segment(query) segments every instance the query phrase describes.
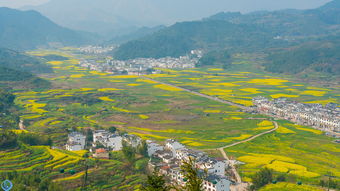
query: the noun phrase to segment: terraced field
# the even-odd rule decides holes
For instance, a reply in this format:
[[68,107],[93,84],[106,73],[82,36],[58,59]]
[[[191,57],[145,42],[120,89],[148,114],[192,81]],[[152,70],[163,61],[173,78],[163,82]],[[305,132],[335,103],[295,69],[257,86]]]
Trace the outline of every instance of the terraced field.
[[[244,140],[254,135],[267,131],[273,127],[266,116],[254,115],[242,112],[237,107],[231,106],[191,94],[178,88],[162,84],[136,76],[115,76],[105,73],[80,68],[77,63],[78,56],[74,56],[65,51],[40,51],[29,53],[38,56],[53,54],[58,54],[70,59],[66,61],[49,61],[56,72],[42,77],[52,82],[53,88],[49,90],[36,90],[28,92],[16,91],[17,98],[16,103],[21,106],[23,114],[22,118],[29,123],[27,129],[31,131],[46,131],[53,132],[53,137],[60,145],[65,143],[66,128],[104,127],[114,126],[147,139],[162,140],[174,137],[190,147],[202,149],[213,149]],[[280,127],[273,133],[262,136],[254,140],[225,149],[228,155],[245,163],[238,168],[240,172],[246,180],[261,167],[268,167],[279,173],[284,173],[294,180],[301,180],[314,183],[329,172],[340,177],[339,171],[336,167],[340,165],[339,146],[333,142],[332,138],[326,137],[320,132],[308,127],[295,126],[287,121],[278,121]],[[246,106],[251,106],[252,97],[261,95],[274,98],[285,97],[303,102],[318,103],[339,102],[339,89],[335,87],[319,87],[293,80],[286,76],[274,76],[269,74],[234,71],[226,72],[219,69],[171,70],[163,69],[163,74],[148,75],[147,77],[205,94]],[[217,155],[212,150],[210,154]]]
[[[129,170],[124,169],[124,163],[120,162],[125,160],[120,155],[118,160],[100,160],[88,159],[81,157],[88,151],[83,151],[69,152],[64,150],[52,149],[46,146],[28,146],[22,145],[21,148],[2,152],[0,152],[0,173],[7,172],[13,172],[13,170],[24,173],[32,171],[34,169],[40,169],[44,172],[44,176],[48,177],[61,184],[67,184],[68,189],[78,188],[82,185],[85,172],[85,161],[90,168],[88,171],[88,178],[90,183],[93,182],[88,187],[92,189],[102,189],[127,190],[135,190],[143,180],[144,176],[135,172],[134,175],[126,174]],[[101,180],[100,176],[111,176],[107,179],[107,183],[103,185],[96,182],[96,181]],[[65,172],[61,174],[60,169],[63,169]],[[69,173],[73,170],[75,174]]]

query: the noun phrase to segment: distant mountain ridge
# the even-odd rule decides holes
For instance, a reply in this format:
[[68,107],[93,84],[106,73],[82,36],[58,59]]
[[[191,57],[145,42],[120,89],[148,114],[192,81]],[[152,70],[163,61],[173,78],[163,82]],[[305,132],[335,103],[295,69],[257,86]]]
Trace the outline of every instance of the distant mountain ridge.
[[0,10],[0,47],[3,47],[13,49],[32,49],[36,48],[40,46],[47,46],[51,43],[59,43],[65,45],[77,45],[89,42],[90,36],[86,34],[61,27],[50,20],[43,16],[39,13],[35,11],[21,11],[13,9],[2,7]]
[[202,49],[209,51],[216,49],[228,49],[234,51],[264,51],[270,48],[287,46],[320,36],[334,35],[340,31],[340,13],[339,0],[335,0],[319,8],[308,10],[299,10],[265,11],[246,14],[236,13],[221,13],[199,21],[177,23],[160,31],[142,38],[122,44],[113,54],[117,59],[129,59],[139,57],[153,57],[178,56],[184,55],[193,49]]

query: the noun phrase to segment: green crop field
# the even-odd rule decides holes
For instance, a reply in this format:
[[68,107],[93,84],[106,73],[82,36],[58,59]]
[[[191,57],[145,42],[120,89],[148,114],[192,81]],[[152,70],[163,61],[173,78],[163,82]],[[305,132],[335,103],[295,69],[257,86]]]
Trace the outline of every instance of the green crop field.
[[[20,107],[22,114],[21,118],[25,120],[27,130],[31,131],[49,133],[58,146],[65,144],[66,140],[66,129],[75,128],[80,129],[89,127],[102,128],[117,127],[121,130],[149,139],[160,141],[170,138],[176,138],[187,146],[199,149],[206,149],[209,154],[216,156],[220,156],[214,149],[240,141],[274,128],[268,117],[260,115],[255,115],[243,112],[237,107],[224,104],[198,96],[174,87],[163,84],[137,76],[116,76],[106,73],[88,70],[79,66],[77,61],[83,56],[71,54],[74,49],[64,50],[53,51],[40,50],[28,53],[35,56],[43,56],[51,54],[61,55],[70,59],[63,61],[51,61],[46,64],[53,65],[54,73],[39,76],[53,83],[51,89],[36,89],[29,91],[15,90],[16,102]],[[245,163],[238,168],[245,181],[249,181],[249,177],[261,167],[268,167],[279,173],[283,173],[289,176],[290,180],[300,180],[314,183],[330,172],[334,175],[340,176],[338,168],[340,159],[340,148],[331,138],[312,128],[296,126],[286,121],[278,121],[280,127],[274,132],[257,138],[249,142],[244,143],[225,149],[228,155]],[[252,106],[251,99],[256,96],[265,96],[271,98],[287,97],[301,102],[326,104],[330,102],[339,103],[339,88],[325,85],[321,87],[296,80],[288,76],[268,74],[257,68],[248,72],[242,71],[243,66],[251,61],[239,61],[232,72],[216,68],[204,68],[185,70],[176,70],[164,69],[162,74],[147,75],[147,77],[157,80],[247,106]],[[24,161],[17,162],[25,169],[36,165],[49,163],[59,165],[61,161],[48,162],[52,157],[41,153],[28,164]],[[76,163],[78,159],[65,158],[66,164]],[[111,186],[117,188],[123,183],[118,181]],[[70,179],[80,179],[81,175],[77,175]],[[8,159],[5,165],[11,165]],[[138,184],[137,180],[132,182]],[[28,153],[19,153],[23,155]]]

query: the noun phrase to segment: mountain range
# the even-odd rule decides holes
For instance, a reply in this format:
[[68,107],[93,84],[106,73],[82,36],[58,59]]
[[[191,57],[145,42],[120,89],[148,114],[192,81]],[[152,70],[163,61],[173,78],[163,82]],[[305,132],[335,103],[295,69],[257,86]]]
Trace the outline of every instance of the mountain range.
[[27,49],[31,49],[44,46],[48,46],[52,43],[53,44],[70,45],[78,45],[90,42],[93,36],[87,33],[71,30],[60,26],[56,24],[36,11],[23,11],[7,8],[0,8],[0,47],[22,50]]
[[24,7],[25,10],[32,9],[40,12],[58,24],[73,29],[98,33],[110,37],[120,36],[132,32],[141,27],[151,27],[159,25],[171,25],[178,22],[197,20],[225,10],[235,10],[248,11],[259,9],[280,9],[290,7],[297,7],[301,8],[306,7],[315,7],[330,0],[299,0],[299,2],[292,0],[288,0],[280,2],[269,0],[261,0],[261,2],[250,0],[241,0],[237,1],[229,0],[214,0],[212,1],[202,0],[115,0],[50,0],[48,2],[38,6]]
[[199,21],[183,22],[172,25],[148,36],[131,41],[121,45],[113,54],[117,59],[129,59],[139,57],[152,57],[179,56],[187,54],[191,49],[201,49],[208,51],[219,49],[227,49],[233,51],[265,51],[271,48],[285,47],[325,36],[339,34],[340,30],[340,8],[339,4],[340,0],[335,0],[319,8],[308,10],[291,10],[256,12],[247,14],[235,13],[221,13]]

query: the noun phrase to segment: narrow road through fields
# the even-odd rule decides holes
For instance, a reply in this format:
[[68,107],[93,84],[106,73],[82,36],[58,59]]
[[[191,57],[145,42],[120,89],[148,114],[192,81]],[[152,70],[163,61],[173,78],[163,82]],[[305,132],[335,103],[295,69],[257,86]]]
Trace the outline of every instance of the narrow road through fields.
[[222,103],[227,104],[233,106],[235,106],[247,111],[251,111],[253,110],[249,107],[248,107],[238,104],[228,101],[212,96],[211,96],[204,94],[188,89],[171,84],[163,82],[150,78],[143,76],[142,76],[143,78],[162,84],[167,85],[172,87],[177,88],[190,93],[196,95],[201,96],[199,97],[204,97],[209,99],[212,100]]
[[228,145],[224,146],[218,149],[223,149],[227,148],[243,143],[250,141],[258,137],[272,132],[278,129],[279,126],[278,126],[277,122],[273,121],[270,121],[274,124],[274,128],[272,129],[261,133],[253,136],[249,138],[235,143]]

